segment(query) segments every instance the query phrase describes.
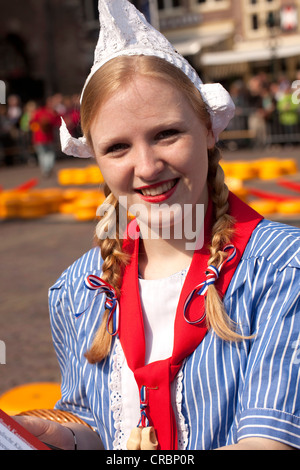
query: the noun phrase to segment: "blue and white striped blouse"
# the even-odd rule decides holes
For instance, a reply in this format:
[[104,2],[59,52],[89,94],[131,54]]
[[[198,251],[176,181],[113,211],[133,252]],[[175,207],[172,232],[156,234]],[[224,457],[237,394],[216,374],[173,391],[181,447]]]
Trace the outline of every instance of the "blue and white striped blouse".
[[[236,443],[243,438],[254,437],[270,438],[300,449],[300,311],[299,307],[300,229],[262,220],[253,233],[224,298],[225,307],[232,320],[238,323],[246,336],[254,334],[255,338],[237,344],[223,341],[210,331],[199,346],[185,361],[180,374],[181,400],[178,405],[185,432],[185,438],[180,447],[190,450],[202,449],[209,450]],[[102,261],[99,248],[94,248],[68,268],[49,291],[50,314],[54,343],[62,375],[62,397],[55,408],[73,412],[90,424],[100,435],[106,449],[116,449],[120,440],[120,415],[121,391],[118,383],[120,372],[116,356],[121,343],[115,339],[112,351],[107,360],[95,365],[88,364],[84,356],[100,323],[104,307],[104,295],[96,295],[85,287],[84,280],[88,274],[101,274]],[[75,314],[85,312],[76,319]]]

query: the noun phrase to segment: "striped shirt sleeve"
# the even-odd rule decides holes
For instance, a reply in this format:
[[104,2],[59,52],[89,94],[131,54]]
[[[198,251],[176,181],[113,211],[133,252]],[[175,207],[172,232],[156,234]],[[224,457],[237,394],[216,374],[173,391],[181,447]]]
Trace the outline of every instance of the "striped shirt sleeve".
[[66,280],[66,273],[64,273],[58,281],[49,289],[49,307],[52,332],[53,342],[60,368],[61,374],[61,398],[54,408],[73,413],[85,421],[95,429],[96,425],[90,409],[88,400],[86,394],[86,390],[84,378],[84,368],[86,363],[83,359],[83,351],[82,346],[78,340],[78,334],[75,327],[73,307],[70,295],[71,286],[69,286]]
[[283,269],[279,269],[274,260],[274,256],[279,256],[280,250],[276,255],[274,247],[274,251],[267,261],[262,256],[259,261],[259,271],[262,278],[267,273],[268,283],[261,283],[262,287],[259,292],[256,288],[256,293],[252,300],[255,312],[254,338],[250,349],[244,383],[239,402],[239,408],[237,416],[238,423],[237,427],[236,440],[253,437],[267,438],[281,442],[296,448],[300,448],[300,336],[299,267],[296,260],[287,263]]

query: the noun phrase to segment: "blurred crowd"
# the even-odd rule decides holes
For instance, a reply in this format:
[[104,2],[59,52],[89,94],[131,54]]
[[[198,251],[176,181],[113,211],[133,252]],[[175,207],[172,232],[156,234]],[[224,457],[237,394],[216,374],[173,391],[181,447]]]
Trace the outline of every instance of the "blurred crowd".
[[300,71],[293,82],[289,81],[285,75],[281,75],[277,81],[271,81],[265,73],[260,73],[252,77],[246,84],[239,80],[232,83],[230,90],[231,95],[236,105],[236,115],[227,130],[244,131],[248,131],[248,136],[252,138],[252,145],[260,147],[275,144],[287,144],[291,145],[300,143],[300,106],[299,101],[300,93],[292,85],[296,83],[300,84]]
[[39,165],[44,176],[50,175],[59,152],[59,127],[61,122],[60,115],[64,118],[70,132],[74,137],[78,137],[80,133],[79,96],[67,96],[57,93],[41,101],[29,101],[26,103],[22,103],[20,97],[16,95],[11,95],[7,97],[7,101],[5,105],[0,105],[0,164],[8,166],[17,163],[31,163]]
[[[17,95],[8,95],[6,105],[0,105],[0,165],[12,165],[17,162],[38,164],[44,177],[51,174],[56,158],[60,154],[59,136],[60,116],[63,117],[71,134],[77,138],[80,134],[79,95],[67,96],[57,93],[41,102],[31,101],[23,104]],[[231,149],[235,149],[243,144],[260,147],[276,144],[300,144],[300,107],[299,103],[300,91],[296,92],[292,87],[293,83],[300,83],[300,71],[292,84],[283,74],[276,82],[270,80],[266,74],[262,73],[252,76],[247,83],[241,80],[234,81],[231,85],[229,90],[236,106],[236,115],[227,129],[227,135],[231,136]]]

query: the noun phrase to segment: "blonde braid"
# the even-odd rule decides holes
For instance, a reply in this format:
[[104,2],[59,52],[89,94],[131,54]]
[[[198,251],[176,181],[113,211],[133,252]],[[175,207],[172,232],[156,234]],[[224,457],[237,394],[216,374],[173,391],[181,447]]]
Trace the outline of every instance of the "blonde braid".
[[[224,173],[222,168],[219,163],[221,159],[221,154],[218,148],[217,147],[209,151],[209,168],[208,181],[214,209],[214,224],[212,228],[212,234],[210,250],[211,255],[208,264],[218,268],[228,255],[223,249],[226,244],[230,243],[234,234],[234,227],[235,219],[228,214],[229,205],[228,202],[229,189],[225,183]],[[208,326],[222,339],[226,341],[240,341],[246,338],[234,331],[236,326],[226,313],[224,305],[217,291],[216,287],[213,284],[208,287],[206,301],[206,317]]]
[[[101,249],[101,255],[103,259],[102,272],[102,279],[111,285],[115,290],[119,298],[122,279],[122,272],[128,261],[128,255],[122,251],[122,242],[119,238],[119,204],[116,198],[110,193],[103,204],[107,204],[114,208],[116,216],[116,223],[115,232],[116,234],[114,238],[102,238],[101,235],[109,223],[112,213],[108,211],[100,220],[96,230],[96,236],[98,239],[98,243]],[[94,337],[90,350],[84,355],[90,363],[95,363],[99,362],[108,356],[111,348],[112,338],[112,320],[108,326],[109,333],[107,330],[107,325],[109,310],[106,309],[103,316],[102,322]]]

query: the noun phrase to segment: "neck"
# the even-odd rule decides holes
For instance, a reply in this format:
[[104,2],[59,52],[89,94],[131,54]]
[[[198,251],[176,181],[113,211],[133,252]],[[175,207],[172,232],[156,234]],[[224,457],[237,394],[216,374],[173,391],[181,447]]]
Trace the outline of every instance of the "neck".
[[139,262],[139,270],[144,279],[155,279],[167,277],[186,268],[190,265],[195,249],[202,247],[204,226],[204,218],[206,213],[208,202],[198,206],[201,213],[196,214],[196,209],[189,220],[183,220],[184,227],[179,232],[173,225],[167,233],[150,233],[148,226],[144,226],[140,223],[140,228],[142,239],[140,243]]
[[193,251],[187,251],[183,250],[181,244],[169,243],[171,241],[160,239],[149,242],[149,240],[141,241],[139,256],[139,272],[144,279],[158,279],[167,277],[186,268],[190,265],[193,255]]

